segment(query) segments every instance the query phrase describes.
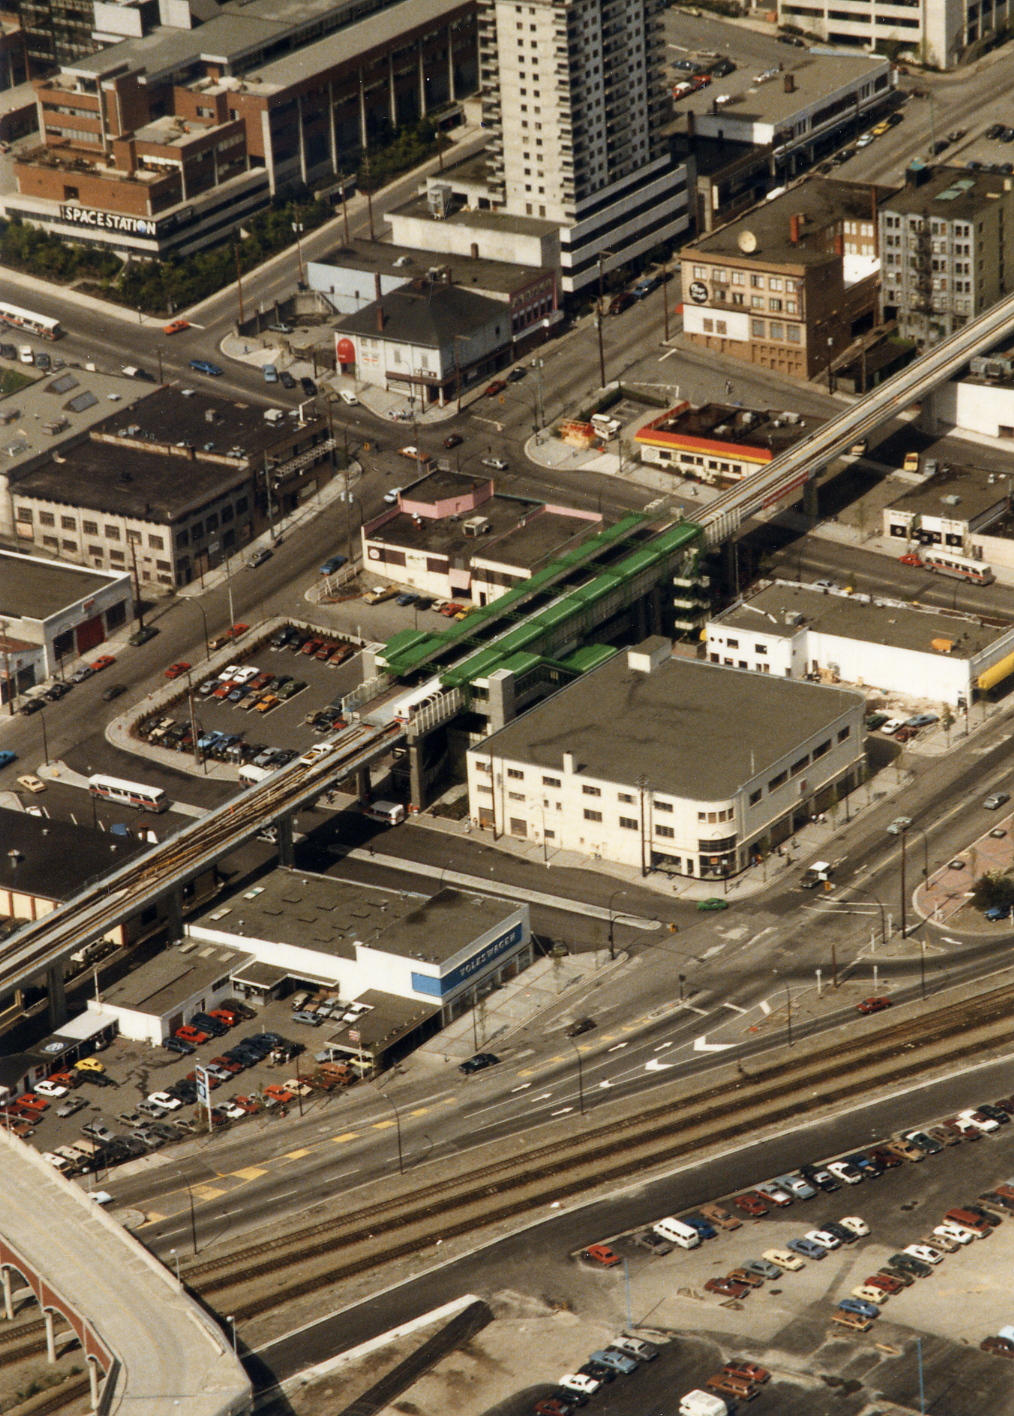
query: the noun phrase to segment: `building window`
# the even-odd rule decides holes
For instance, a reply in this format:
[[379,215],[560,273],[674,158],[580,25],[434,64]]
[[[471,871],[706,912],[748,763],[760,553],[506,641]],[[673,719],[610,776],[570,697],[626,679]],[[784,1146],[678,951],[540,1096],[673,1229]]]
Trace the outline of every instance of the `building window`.
[[126,534],[126,539],[128,543],[139,547],[142,543],[142,536],[140,532],[132,530],[128,530]]
[[622,817],[618,818],[620,827],[626,829],[635,830],[639,829],[639,824],[636,818]]
[[763,644],[755,644],[754,648],[754,652],[759,655],[766,655],[767,651],[767,646]]
[[42,526],[55,527],[55,518],[54,514],[46,512],[39,512],[39,522]]
[[784,325],[780,322],[770,321],[770,338],[774,340],[784,341]]
[[523,770],[515,768],[507,768],[507,777],[512,779],[523,780],[524,776]]
[[788,780],[788,771],[783,771],[768,782],[768,791],[772,792],[776,790]]
[[508,799],[512,801],[518,801],[522,802],[526,799],[523,793],[513,792],[508,792]]
[[751,334],[753,338],[758,338],[763,339],[765,336],[765,321],[758,319],[752,319],[751,324]]
[[542,785],[545,786],[559,788],[561,785],[561,779],[556,777],[548,776],[544,775],[542,778]]
[[831,740],[826,740],[813,750],[812,756],[814,761],[820,758],[830,751],[831,747]]
[[792,764],[790,771],[792,776],[796,776],[806,768],[810,761],[810,756],[807,754],[802,757]]
[[[24,507],[18,507],[16,511],[16,521],[32,524],[33,520],[33,512],[30,508]],[[1009,436],[1014,437],[1014,428],[1011,428]],[[1001,436],[1003,436],[1003,430],[1001,429]]]
[[848,725],[840,730],[837,735],[837,740],[839,743],[848,739],[851,734],[851,730]]
[[625,804],[634,804],[635,798],[632,794],[620,792],[618,795],[618,801]]
[[59,549],[59,540],[54,536],[43,536],[42,541],[44,546],[54,549],[54,550]]
[[104,529],[104,533],[107,540],[118,541],[121,539],[120,530],[117,526],[107,524]]
[[752,807],[760,802],[762,795],[762,789],[757,789],[749,795],[749,803]]
[[754,289],[763,289],[765,284],[762,276],[755,274],[751,274],[750,279],[750,286]]
[[655,811],[673,812],[673,803],[662,801],[656,798],[653,803]]
[[801,332],[799,326],[790,324],[786,328],[786,338],[787,342],[801,344]]
[[86,535],[98,536],[98,524],[92,521],[84,520],[82,523],[82,532]]
[[148,535],[148,545],[150,549],[160,551],[164,550],[164,541],[162,536]]
[[597,787],[587,785],[583,785],[582,790],[583,794],[596,797],[601,797],[601,789]]
[[729,637],[726,641],[727,648],[732,648],[739,649],[739,640]]
[[593,822],[601,822],[603,818],[601,812],[589,809],[585,809],[583,813],[584,819]]
[[656,824],[654,830],[656,836],[670,839],[674,838],[675,833],[674,828],[663,824]]

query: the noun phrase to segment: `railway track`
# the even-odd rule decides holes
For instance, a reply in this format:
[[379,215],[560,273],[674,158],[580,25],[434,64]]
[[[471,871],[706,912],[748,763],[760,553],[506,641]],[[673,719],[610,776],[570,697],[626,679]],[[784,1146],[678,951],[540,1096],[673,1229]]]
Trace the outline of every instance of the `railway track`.
[[[187,1284],[204,1298],[262,1280],[271,1284],[271,1290],[249,1300],[229,1299],[228,1310],[238,1319],[248,1319],[312,1291],[447,1240],[616,1179],[630,1179],[636,1172],[800,1115],[924,1070],[931,1052],[933,1066],[979,1052],[1007,1033],[1014,1000],[1014,987],[1005,987],[965,1002],[934,1009],[907,1020],[822,1047],[800,1058],[778,1058],[748,1077],[712,1085],[680,1099],[677,1113],[670,1099],[631,1117],[620,1116],[581,1135],[535,1147],[522,1157],[471,1169],[460,1178],[414,1188],[411,1195],[391,1198],[187,1268]],[[312,1271],[286,1278],[288,1272],[309,1265]],[[326,1262],[338,1250],[339,1261]]]

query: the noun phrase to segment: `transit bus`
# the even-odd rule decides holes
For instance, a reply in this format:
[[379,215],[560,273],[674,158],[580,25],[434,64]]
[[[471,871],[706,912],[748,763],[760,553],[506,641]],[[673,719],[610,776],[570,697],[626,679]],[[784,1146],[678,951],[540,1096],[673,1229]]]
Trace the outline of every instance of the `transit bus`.
[[995,578],[988,564],[947,551],[926,548],[919,552],[923,567],[933,572],[964,580],[974,584],[987,585],[993,583]]
[[167,810],[170,804],[167,795],[162,789],[103,775],[94,775],[88,779],[88,788],[91,796],[103,799],[119,805],[125,805],[156,813],[160,813]]
[[40,337],[54,340],[62,336],[63,332],[58,320],[39,314],[5,302],[0,302],[0,321],[7,325]]

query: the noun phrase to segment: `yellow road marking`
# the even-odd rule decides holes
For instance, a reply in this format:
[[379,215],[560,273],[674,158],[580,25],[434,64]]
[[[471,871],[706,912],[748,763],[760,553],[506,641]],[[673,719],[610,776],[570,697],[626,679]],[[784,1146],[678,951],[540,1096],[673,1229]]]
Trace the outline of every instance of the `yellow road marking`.
[[193,1192],[200,1200],[209,1200],[220,1196],[226,1193],[225,1190],[209,1185],[202,1184],[193,1186]]
[[430,1108],[426,1107],[422,1107],[412,1110],[410,1113],[411,1117],[427,1115]]
[[232,1172],[228,1172],[224,1173],[222,1178],[237,1178],[245,1180],[253,1180],[267,1173],[267,1169],[255,1167],[248,1167]]
[[344,1143],[358,1138],[360,1133],[354,1132],[346,1132],[332,1138],[333,1143]]
[[395,1125],[395,1122],[391,1120],[384,1120],[372,1124],[372,1129],[386,1129]]
[[284,1153],[284,1157],[292,1159],[301,1158],[311,1153],[310,1148],[302,1148],[290,1152]]

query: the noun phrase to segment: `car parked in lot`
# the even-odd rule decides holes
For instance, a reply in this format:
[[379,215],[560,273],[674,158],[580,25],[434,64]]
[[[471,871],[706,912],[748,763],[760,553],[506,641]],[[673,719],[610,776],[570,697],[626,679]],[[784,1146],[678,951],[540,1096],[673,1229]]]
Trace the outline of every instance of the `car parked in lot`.
[[713,1293],[721,1297],[739,1299],[749,1295],[750,1287],[746,1284],[736,1282],[726,1277],[714,1277],[707,1280],[703,1286],[705,1291]]
[[780,1208],[787,1207],[793,1203],[792,1197],[790,1193],[775,1183],[770,1181],[760,1183],[755,1187],[758,1193],[767,1201]]
[[866,998],[856,1005],[857,1009],[861,1014],[870,1015],[888,1008],[892,1006],[890,999],[882,996]]
[[782,1270],[799,1271],[805,1268],[803,1261],[795,1254],[785,1248],[772,1248],[763,1250],[762,1257]]
[[762,1279],[774,1280],[782,1276],[780,1268],[774,1261],[765,1258],[748,1260],[741,1266],[747,1271]]
[[791,1239],[786,1243],[789,1250],[806,1258],[814,1260],[822,1260],[829,1251],[821,1245],[806,1237]]
[[834,1177],[849,1185],[854,1185],[862,1183],[864,1177],[861,1171],[847,1161],[841,1160],[828,1163],[826,1168]]
[[734,1230],[742,1227],[742,1221],[737,1218],[725,1207],[715,1202],[710,1202],[699,1207],[701,1214],[710,1222],[725,1230]]
[[750,1217],[760,1217],[769,1213],[769,1208],[763,1197],[756,1191],[748,1191],[734,1198],[732,1202],[740,1209]]

